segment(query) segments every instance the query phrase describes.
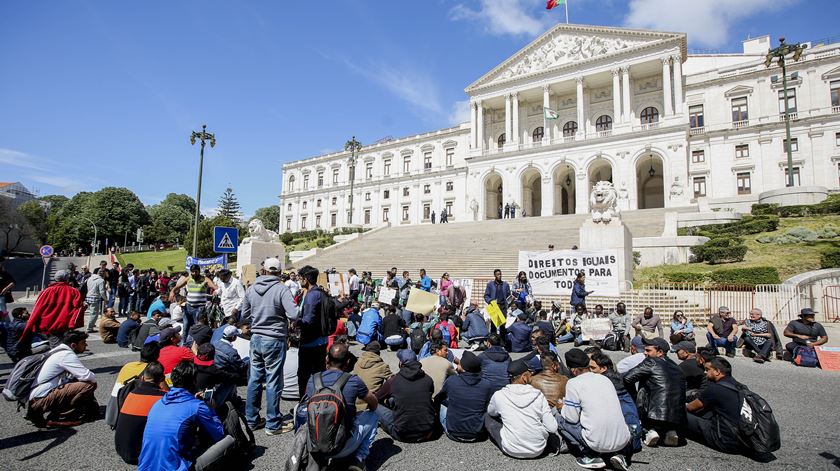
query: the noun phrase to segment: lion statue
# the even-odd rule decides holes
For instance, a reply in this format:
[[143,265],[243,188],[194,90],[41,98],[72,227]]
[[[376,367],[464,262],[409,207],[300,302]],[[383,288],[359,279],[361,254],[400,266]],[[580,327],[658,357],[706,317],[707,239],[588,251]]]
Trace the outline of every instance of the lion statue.
[[612,183],[605,181],[598,181],[594,186],[590,198],[590,202],[593,222],[597,223],[602,222],[607,223],[613,219],[613,217],[618,217],[619,212],[616,206],[618,195],[616,190]]
[[276,232],[266,229],[263,223],[260,219],[254,219],[249,222],[248,228],[250,235],[242,240],[243,244],[256,241],[265,242],[279,242],[279,238]]

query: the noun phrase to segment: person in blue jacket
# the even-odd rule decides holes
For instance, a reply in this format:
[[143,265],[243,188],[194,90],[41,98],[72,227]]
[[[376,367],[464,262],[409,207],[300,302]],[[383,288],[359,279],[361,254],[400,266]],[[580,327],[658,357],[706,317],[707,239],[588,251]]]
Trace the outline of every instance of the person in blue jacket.
[[494,269],[494,280],[489,282],[486,287],[484,297],[485,304],[489,304],[494,300],[496,300],[499,307],[504,314],[507,314],[507,301],[511,294],[509,283],[502,281],[502,273],[500,269]]
[[430,292],[432,284],[432,279],[426,275],[426,269],[420,269],[420,287],[423,291]]
[[361,321],[357,330],[356,337],[356,341],[362,345],[366,345],[374,340],[381,341],[381,324],[382,318],[379,312],[379,303],[374,303],[373,305],[362,313]]
[[[220,442],[226,435],[222,424],[216,415],[204,401],[196,397],[196,366],[190,361],[181,361],[172,371],[170,377],[173,387],[157,402],[153,405],[148,414],[148,419],[144,432],[138,467],[138,471],[188,471],[200,455],[194,451],[199,428],[209,440],[208,446]],[[207,453],[220,453],[216,446]],[[226,442],[232,447],[234,441],[230,439]]]
[[585,290],[585,275],[583,271],[579,271],[573,284],[573,288],[571,293],[570,304],[575,308],[579,305],[585,306],[585,297],[594,292]]

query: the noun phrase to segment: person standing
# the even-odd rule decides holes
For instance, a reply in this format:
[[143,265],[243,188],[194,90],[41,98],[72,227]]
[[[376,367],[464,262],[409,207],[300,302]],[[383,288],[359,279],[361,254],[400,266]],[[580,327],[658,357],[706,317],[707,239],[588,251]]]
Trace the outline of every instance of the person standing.
[[19,343],[25,344],[33,333],[46,334],[50,347],[54,348],[60,344],[65,333],[70,330],[82,327],[85,304],[79,291],[68,283],[72,272],[63,269],[58,271],[54,276],[55,281],[39,294]]
[[[436,211],[432,210],[431,215],[431,224],[435,224],[435,212]],[[441,223],[443,222],[441,218]]]
[[431,291],[432,281],[430,277],[426,273],[425,269],[421,268],[419,274],[420,274],[419,287],[421,289],[424,291],[429,292]]
[[232,273],[227,269],[223,269],[218,272],[218,276],[214,281],[218,288],[215,294],[219,296],[225,317],[232,317],[238,322],[242,301],[245,295],[245,290],[241,282],[238,278],[232,276]]
[[357,302],[360,292],[360,281],[359,277],[355,268],[352,268],[348,271],[350,275],[349,282],[349,297],[353,302]]
[[0,321],[6,322],[10,320],[8,315],[9,311],[8,307],[14,300],[12,296],[12,290],[15,285],[15,280],[10,273],[6,271],[4,264],[0,259]]
[[[114,261],[111,269],[108,269],[108,285],[109,291],[108,307],[113,307],[116,299],[120,272],[120,262]],[[100,271],[107,269],[107,262],[103,260],[100,264]]]
[[504,207],[504,218],[506,219],[510,217],[510,212],[511,208],[509,203],[506,203]]
[[87,289],[87,293],[85,298],[85,302],[87,306],[86,312],[89,317],[87,329],[87,333],[92,333],[96,331],[96,323],[102,311],[103,304],[108,302],[108,289],[106,288],[109,271],[100,269],[95,272],[88,280],[86,284]]
[[513,219],[515,218],[516,207],[516,203],[514,203],[510,205],[510,218]]
[[324,298],[330,296],[317,283],[319,270],[307,265],[298,270],[302,288],[306,290],[301,304],[300,315],[297,324],[300,330],[300,338],[298,380],[302,396],[312,374],[324,371],[328,340],[328,326],[321,326],[321,305]]
[[507,314],[508,305],[507,301],[511,294],[509,283],[502,281],[502,273],[500,269],[494,269],[494,280],[490,281],[486,286],[484,296],[484,300],[486,304],[490,304],[493,300],[497,301],[497,304],[503,314]]
[[502,219],[503,217],[503,208],[502,203],[499,203],[498,209],[497,211],[498,215],[498,219]]
[[587,291],[585,287],[585,273],[581,271],[578,272],[574,281],[570,299],[570,304],[576,309],[578,305],[583,305],[585,308],[585,298],[594,291]]
[[[218,288],[214,282],[208,277],[202,276],[200,267],[197,263],[190,266],[190,275],[187,277],[182,277],[177,283],[170,294],[170,300],[175,301],[175,294],[179,292],[182,288],[186,287],[187,291],[187,302],[184,310],[183,327],[183,332],[188,334],[190,328],[197,318],[200,313],[204,311],[211,291]],[[185,345],[189,343],[187,334],[185,335],[183,341]]]
[[[282,424],[282,415],[280,411],[280,395],[283,389],[283,368],[286,352],[286,342],[290,321],[298,318],[297,310],[291,292],[280,280],[281,262],[276,258],[269,258],[263,264],[261,274],[246,292],[242,305],[243,322],[249,322],[251,327],[250,352],[250,373],[248,381],[246,408],[246,421],[253,430],[265,426],[267,435],[274,435],[289,431],[293,428],[293,423]],[[262,396],[263,384],[265,384],[267,402],[266,419],[259,418]]]

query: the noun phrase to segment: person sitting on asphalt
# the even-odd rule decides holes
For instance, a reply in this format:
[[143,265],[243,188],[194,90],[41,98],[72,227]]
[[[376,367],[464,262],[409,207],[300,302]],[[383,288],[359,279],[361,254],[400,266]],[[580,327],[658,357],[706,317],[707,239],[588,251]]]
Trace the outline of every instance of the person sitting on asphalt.
[[501,339],[500,335],[496,333],[491,333],[488,337],[489,348],[480,354],[479,358],[481,362],[481,372],[482,378],[488,380],[492,386],[494,393],[507,385],[509,381],[507,370],[511,360],[509,353],[501,346]]
[[815,321],[815,317],[816,311],[810,308],[803,308],[799,314],[799,318],[790,322],[784,330],[784,336],[794,340],[785,346],[791,360],[793,360],[794,354],[794,350],[798,347],[811,347],[811,348],[825,344],[828,340],[827,334],[825,328],[819,323]]
[[146,342],[147,338],[150,336],[158,335],[160,331],[160,322],[163,317],[164,319],[164,313],[156,310],[152,315],[151,319],[144,321],[139,328],[132,344],[133,345],[132,349],[136,351],[140,350]]
[[455,324],[451,319],[449,311],[441,307],[441,311],[439,315],[439,321],[434,326],[434,330],[442,333],[444,341],[448,338],[447,345],[448,348],[458,348],[458,330]]
[[237,371],[219,368],[214,361],[216,353],[215,347],[208,342],[197,347],[197,351],[193,361],[196,366],[196,386],[199,391],[213,390],[213,402],[210,406],[215,409],[214,405],[218,406],[230,401],[239,412],[244,415],[244,404],[242,400],[237,394],[236,386],[243,386],[247,384],[247,370],[241,368]]
[[530,352],[532,349],[530,338],[532,329],[527,323],[528,316],[526,313],[517,310],[516,321],[507,328],[507,338],[511,353],[519,353]]
[[25,342],[20,342],[29,316],[29,311],[24,307],[12,308],[10,321],[8,324],[0,323],[0,333],[2,333],[2,345],[6,353],[15,365],[21,359],[32,354],[32,345],[33,341],[40,341],[40,336],[34,336]]
[[421,365],[416,356],[411,350],[405,349],[396,353],[400,363],[400,371],[383,384],[376,393],[376,397],[381,405],[388,405],[387,399],[392,403],[391,408],[379,406],[376,410],[382,429],[396,441],[411,443],[423,442],[433,438],[436,431],[436,412],[433,405],[432,396],[434,389],[434,381],[422,370]]
[[613,363],[610,357],[603,353],[595,353],[590,356],[590,371],[594,373],[603,375],[609,379],[613,385],[620,403],[623,416],[631,436],[631,442],[625,452],[626,463],[629,463],[633,453],[642,450],[642,442],[643,430],[636,404],[632,397],[625,387],[621,375],[617,372]]
[[[430,330],[429,340],[425,342],[417,356],[419,361],[432,355],[431,347],[435,343],[444,343],[444,332],[440,329],[435,328]],[[447,358],[451,363],[455,362],[454,354],[447,348]]]
[[773,335],[770,331],[769,322],[762,317],[762,313],[760,309],[754,308],[749,312],[749,318],[744,321],[742,329],[742,337],[744,345],[743,353],[747,356],[753,354],[753,361],[757,363],[762,363],[769,361],[771,349],[773,345],[772,339]]
[[654,313],[652,307],[646,307],[641,315],[637,316],[631,325],[635,330],[637,336],[641,336],[643,338],[663,337],[663,328],[661,319],[658,315]]
[[[207,451],[207,446],[221,441],[225,436],[224,428],[218,417],[202,399],[204,393],[199,393],[196,386],[196,368],[192,361],[182,361],[173,368],[170,377],[173,386],[163,397],[152,406],[148,413],[146,426],[143,435],[141,451],[137,471],[159,471],[166,470],[179,471],[191,469],[195,461],[201,458],[201,454]],[[208,440],[198,440],[199,434]]]
[[559,373],[561,366],[559,359],[555,353],[550,352],[541,353],[539,359],[542,369],[538,374],[532,376],[530,380],[530,385],[542,392],[551,408],[558,409],[562,407],[562,403],[565,393],[568,377]]
[[531,349],[539,354],[540,345],[544,346],[546,351],[549,351],[557,354],[557,350],[555,345],[550,342],[549,337],[545,333],[545,332],[535,325],[531,330],[529,340],[531,347]]
[[[329,458],[333,460],[340,460],[345,461],[344,466],[335,468],[353,471],[365,471],[365,462],[370,452],[370,448],[377,433],[378,418],[376,412],[379,408],[377,399],[358,376],[351,374],[342,389],[342,397],[345,407],[344,419],[346,424],[346,429],[350,434],[341,450]],[[307,385],[305,391],[306,397],[312,397],[316,392],[314,376],[318,374],[324,387],[333,386],[343,374],[350,373],[352,356],[347,345],[343,343],[336,343],[328,351],[326,361],[326,371],[314,373]],[[367,410],[359,412],[357,405],[360,401],[365,404]]]
[[458,374],[447,378],[440,391],[435,396],[435,403],[440,405],[440,421],[444,431],[448,438],[457,442],[475,442],[483,439],[485,435],[484,426],[484,416],[490,399],[494,391],[491,384],[487,380],[481,379],[481,363],[479,359],[473,352],[464,351],[457,369]]
[[188,348],[180,346],[181,340],[181,335],[176,328],[169,327],[162,330],[159,335],[160,352],[158,361],[163,365],[165,374],[170,374],[174,367],[182,361],[187,361],[192,362],[194,358],[194,353]]
[[702,366],[697,362],[697,350],[694,343],[685,341],[674,344],[673,349],[680,361],[679,367],[686,381],[686,400],[689,402],[696,397],[703,384],[705,376],[705,372]]
[[557,419],[558,431],[568,446],[580,455],[576,460],[579,466],[591,469],[605,467],[605,457],[614,469],[627,470],[631,435],[623,416],[621,404],[612,382],[605,375],[592,373],[590,369],[590,359],[581,349],[573,348],[565,353],[566,363],[574,376],[567,382],[563,406]]
[[625,303],[620,302],[616,304],[614,311],[609,314],[608,317],[612,325],[612,332],[615,333],[618,338],[621,349],[629,348],[630,337],[632,330],[632,316],[627,312]]
[[[106,408],[105,421],[112,429],[115,427],[119,410],[118,396],[120,391],[124,385],[140,376],[148,364],[152,362],[157,362],[159,358],[160,348],[158,342],[155,341],[145,344],[140,352],[140,361],[135,361],[127,363],[120,369],[111,392]],[[164,389],[168,389],[167,385],[164,383],[160,386]]]
[[548,338],[551,345],[555,345],[556,336],[553,324],[548,320],[548,314],[546,310],[540,309],[537,313],[537,320],[533,326],[537,328]]
[[639,382],[639,390],[635,398],[642,422],[648,431],[644,439],[646,446],[655,446],[659,441],[662,431],[665,435],[664,444],[668,446],[678,446],[679,438],[677,431],[685,424],[685,413],[686,381],[679,367],[666,355],[670,348],[667,341],[659,337],[644,340],[646,360],[623,375],[625,387],[632,388]]
[[738,437],[739,433],[737,426],[740,420],[741,403],[736,381],[731,377],[732,369],[729,361],[720,357],[716,357],[704,364],[706,376],[709,382],[707,387],[692,401],[685,406],[688,412],[686,427],[689,437],[714,449],[725,453],[736,454],[741,452]]
[[635,336],[630,343],[630,351],[631,355],[620,360],[616,366],[616,369],[619,374],[623,374],[643,362],[646,357],[644,351],[644,344],[642,338],[639,336]]
[[382,333],[382,318],[379,311],[379,303],[373,303],[373,305],[362,313],[360,323],[356,333],[356,341],[363,345],[365,345],[374,340],[380,341]]
[[471,344],[477,341],[485,341],[489,333],[488,328],[483,316],[476,303],[470,303],[470,304],[466,311],[466,315],[461,328],[461,335],[464,340]]
[[398,315],[393,307],[387,307],[385,316],[381,321],[381,331],[384,342],[392,351],[396,351],[404,347],[406,335],[407,325],[402,317]]
[[433,342],[430,349],[431,355],[420,360],[421,367],[426,374],[431,377],[434,383],[434,387],[433,396],[437,394],[441,389],[446,379],[452,375],[456,374],[455,369],[452,364],[448,359],[449,349],[445,342]]
[[[353,373],[359,377],[365,384],[369,391],[376,393],[385,381],[392,377],[393,373],[390,367],[380,356],[381,346],[378,341],[372,341],[362,348],[363,351],[360,357],[353,367]],[[361,401],[357,401],[357,407],[362,407]]]
[[97,385],[95,374],[82,364],[77,356],[86,350],[88,334],[79,331],[72,330],[65,332],[61,344],[49,351],[49,356],[39,370],[29,397],[26,418],[38,427],[71,427],[79,425],[84,421],[96,419],[99,415],[99,406],[94,395]]
[[695,339],[694,329],[692,321],[686,317],[682,310],[676,310],[674,313],[670,326],[670,344],[676,344],[683,341],[695,342],[694,337]]
[[235,325],[224,325],[216,329],[222,331],[222,338],[214,345],[215,351],[214,364],[219,368],[236,374],[240,374],[247,377],[250,366],[249,359],[242,359],[233,345],[241,331]]
[[131,346],[138,335],[141,324],[140,321],[141,314],[136,311],[131,311],[127,319],[120,324],[116,337],[116,342],[119,347],[123,348],[127,348]]
[[725,306],[721,306],[718,311],[718,315],[712,315],[707,327],[707,331],[706,335],[709,346],[720,347],[725,347],[726,357],[734,357],[736,348],[738,326],[736,321],[732,316],[729,308]]
[[188,334],[188,338],[199,346],[210,341],[212,336],[213,330],[209,325],[208,315],[205,311],[201,311],[198,316],[195,324],[191,326]]
[[146,319],[151,318],[152,314],[156,311],[166,312],[168,307],[170,303],[167,296],[159,296],[152,302],[147,310],[146,315]]
[[166,391],[159,386],[166,381],[162,365],[156,361],[148,363],[136,381],[134,388],[128,393],[120,406],[115,425],[114,441],[117,454],[128,464],[136,465],[141,452],[143,435],[149,412],[152,406],[166,394]]
[[120,322],[115,319],[115,310],[112,308],[106,308],[104,311],[98,327],[100,336],[103,343],[108,344],[116,343],[116,339],[121,325]]
[[491,395],[484,421],[486,429],[491,441],[506,455],[515,458],[535,458],[543,454],[549,442],[550,435],[556,437],[557,422],[545,397],[541,392],[529,384],[531,373],[526,362],[520,359],[509,363],[508,370],[511,383]]

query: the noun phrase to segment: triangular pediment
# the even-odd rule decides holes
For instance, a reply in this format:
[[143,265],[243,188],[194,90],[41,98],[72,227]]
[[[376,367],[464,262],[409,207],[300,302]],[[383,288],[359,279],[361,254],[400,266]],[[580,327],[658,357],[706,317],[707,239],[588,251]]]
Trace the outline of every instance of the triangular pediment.
[[725,97],[728,98],[739,96],[747,95],[753,93],[753,88],[748,86],[739,85],[730,89],[725,92]]
[[836,68],[830,70],[824,73],[821,77],[823,80],[827,80],[840,78],[840,67],[836,67]]
[[667,42],[678,44],[684,57],[686,53],[686,36],[682,33],[676,33],[582,25],[558,24],[466,88],[467,93],[484,87],[497,85],[567,67],[604,59]]

